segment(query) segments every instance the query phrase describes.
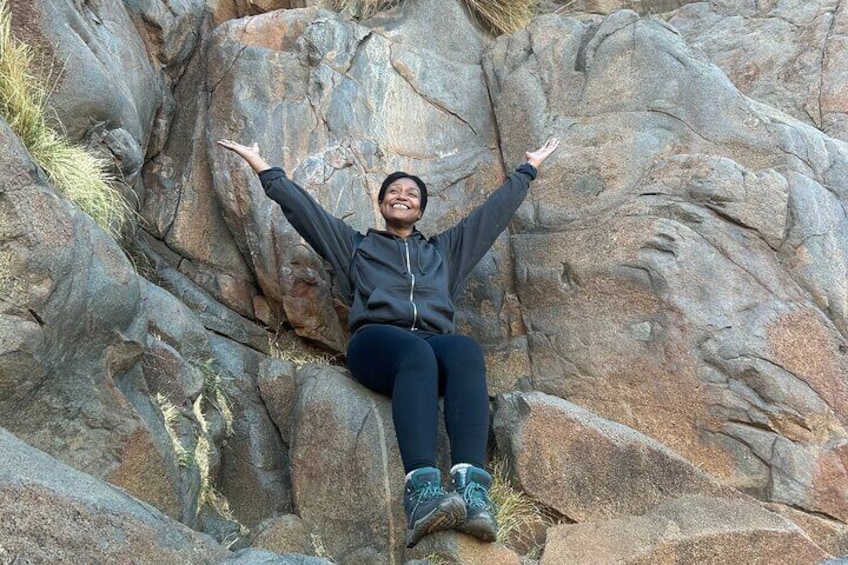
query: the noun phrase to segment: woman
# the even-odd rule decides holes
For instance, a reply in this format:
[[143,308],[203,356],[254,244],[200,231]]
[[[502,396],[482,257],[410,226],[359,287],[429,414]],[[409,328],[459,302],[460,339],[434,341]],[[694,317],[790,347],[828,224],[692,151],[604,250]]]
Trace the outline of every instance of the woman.
[[[554,137],[536,151],[526,153],[526,159],[488,199],[454,227],[427,239],[414,227],[427,206],[427,187],[419,177],[402,172],[391,173],[383,182],[377,199],[386,227],[385,231],[370,229],[363,235],[324,210],[307,192],[287,178],[282,168],[270,166],[262,157],[257,143],[247,146],[225,139],[217,143],[241,156],[258,175],[266,194],[280,205],[289,222],[319,255],[329,262],[351,306],[349,320],[351,335],[347,351],[348,366],[355,379],[368,388],[391,397],[394,426],[405,470],[405,508],[408,524],[407,547],[412,547],[427,533],[453,528],[490,542],[495,539],[497,528],[489,495],[491,476],[483,469],[488,437],[489,407],[483,352],[474,339],[454,333],[455,301],[467,276],[505,228],[524,199],[538,168],[559,144]],[[445,423],[450,442],[452,466],[450,493],[443,490],[440,471],[435,465],[437,436],[438,396],[444,396]]]

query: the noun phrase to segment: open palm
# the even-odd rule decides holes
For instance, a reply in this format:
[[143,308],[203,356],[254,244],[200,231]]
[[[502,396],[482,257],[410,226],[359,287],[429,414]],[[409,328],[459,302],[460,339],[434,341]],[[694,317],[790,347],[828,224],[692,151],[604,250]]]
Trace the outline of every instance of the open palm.
[[549,138],[542,147],[534,151],[525,153],[525,157],[527,162],[537,168],[556,150],[559,144],[558,138]]

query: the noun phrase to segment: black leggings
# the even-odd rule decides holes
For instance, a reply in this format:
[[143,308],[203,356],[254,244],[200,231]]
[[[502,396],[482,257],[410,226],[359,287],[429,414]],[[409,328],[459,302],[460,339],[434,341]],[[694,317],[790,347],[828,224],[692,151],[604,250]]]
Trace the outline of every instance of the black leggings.
[[483,467],[488,437],[489,407],[483,352],[477,342],[467,336],[419,334],[389,325],[371,325],[357,330],[348,347],[347,356],[349,369],[356,380],[371,390],[391,397],[393,418],[400,452],[406,472],[425,466],[435,466],[439,396],[444,395],[445,424],[450,442],[452,464],[465,463]]

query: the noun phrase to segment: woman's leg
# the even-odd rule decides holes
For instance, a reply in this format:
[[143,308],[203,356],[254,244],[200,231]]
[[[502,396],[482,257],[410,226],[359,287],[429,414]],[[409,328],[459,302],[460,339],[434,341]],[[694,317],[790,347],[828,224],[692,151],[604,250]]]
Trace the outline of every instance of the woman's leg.
[[348,366],[354,377],[362,384],[371,390],[391,397],[393,418],[400,451],[406,473],[422,467],[434,467],[437,441],[438,395],[438,368],[432,348],[425,340],[410,332],[393,326],[382,325],[364,327],[356,333],[349,345],[347,354]]
[[450,442],[452,464],[467,463],[483,468],[488,440],[489,418],[489,400],[486,381],[486,372],[483,351],[477,342],[471,338],[455,334],[431,337],[427,340],[435,354],[440,376],[441,388],[444,392],[444,402],[445,422]]
[[406,547],[413,547],[424,535],[462,525],[467,517],[466,505],[461,495],[453,492],[448,493],[442,488],[441,473],[435,466],[438,407],[438,368],[433,350],[425,340],[405,330],[389,326],[369,326],[357,332],[348,348],[348,365],[355,378],[366,387],[383,394],[391,395],[393,417],[399,447],[407,475],[404,484],[404,507],[407,519]]
[[464,336],[448,335],[428,340],[437,357],[445,399],[445,419],[451,445],[451,456],[453,465],[450,472],[453,491],[462,497],[466,508],[466,518],[454,528],[485,541],[494,541],[497,536],[498,527],[489,493],[492,477],[483,469],[488,437],[489,407],[483,351],[473,339]]

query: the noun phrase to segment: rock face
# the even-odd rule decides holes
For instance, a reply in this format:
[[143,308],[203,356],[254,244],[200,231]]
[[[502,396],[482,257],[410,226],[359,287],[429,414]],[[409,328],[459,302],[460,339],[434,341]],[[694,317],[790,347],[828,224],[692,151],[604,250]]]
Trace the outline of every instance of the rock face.
[[691,494],[734,497],[733,491],[722,487],[713,479],[662,445],[625,426],[602,419],[564,400],[537,392],[528,394],[516,393],[500,396],[497,401],[493,426],[499,448],[512,463],[515,475],[522,489],[534,499],[553,509],[571,521],[582,522],[601,520],[630,515],[640,515],[667,501]]
[[32,562],[55,562],[78,563],[135,561],[166,564],[176,562],[213,563],[224,558],[227,552],[207,536],[194,531],[171,520],[154,508],[140,502],[126,493],[71,468],[32,448],[0,428],[0,500],[4,509],[0,523],[3,533],[0,543],[0,558],[5,562],[13,563],[19,558]]
[[730,1],[718,3],[692,3],[677,11],[669,21],[683,34],[689,44],[704,51],[711,61],[724,70],[737,88],[746,95],[772,106],[816,127],[837,139],[848,140],[848,86],[848,62],[844,55],[848,33],[848,13],[841,2],[833,1],[812,2],[790,7],[780,3],[756,4]]
[[601,523],[559,526],[549,530],[549,540],[539,565],[578,564],[608,564],[617,563],[636,564],[777,562],[789,564],[818,563],[828,555],[815,545],[793,524],[772,513],[747,503],[694,496],[681,498],[661,505],[644,515]]
[[[220,137],[253,142],[330,211],[360,230],[381,226],[375,195],[390,171],[409,170],[429,184],[429,209],[418,227],[428,235],[447,228],[478,204],[530,150],[555,134],[563,143],[543,169],[511,226],[473,273],[458,307],[457,325],[484,343],[494,404],[492,456],[505,459],[515,485],[551,515],[540,563],[722,563],[728,560],[814,563],[848,553],[848,266],[845,5],[835,2],[551,2],[526,28],[508,37],[488,38],[460,0],[396,1],[364,22],[336,12],[328,0],[10,1],[15,34],[65,66],[49,101],[70,136],[112,155],[142,220],[123,250],[67,199],[56,193],[4,120],[0,120],[0,447],[0,562],[143,559],[147,562],[397,564],[429,557],[468,565],[527,561],[511,547],[484,545],[454,531],[431,536],[412,552],[404,549],[403,469],[394,437],[390,401],[359,386],[342,367],[294,364],[272,344],[302,338],[336,354],[346,349],[346,310],[331,271],[296,234],[245,164],[213,143]],[[446,445],[440,445],[439,465],[449,467]]]
[[[548,131],[561,135],[565,144],[526,203],[512,239],[518,291],[532,358],[532,388],[562,397],[659,440],[726,483],[764,499],[784,502],[845,520],[846,493],[828,478],[845,474],[845,344],[840,283],[828,285],[829,273],[843,261],[843,250],[827,243],[835,234],[824,228],[822,242],[808,237],[827,216],[812,212],[810,198],[822,205],[841,194],[848,157],[845,145],[772,109],[740,96],[718,69],[709,65],[667,25],[619,11],[595,29],[555,17],[537,18],[526,31],[494,45],[487,63],[501,130],[521,134],[503,139],[507,158]],[[548,108],[543,121],[529,109]],[[526,134],[518,124],[531,124]]]

